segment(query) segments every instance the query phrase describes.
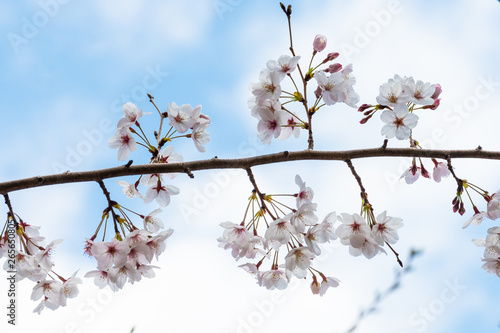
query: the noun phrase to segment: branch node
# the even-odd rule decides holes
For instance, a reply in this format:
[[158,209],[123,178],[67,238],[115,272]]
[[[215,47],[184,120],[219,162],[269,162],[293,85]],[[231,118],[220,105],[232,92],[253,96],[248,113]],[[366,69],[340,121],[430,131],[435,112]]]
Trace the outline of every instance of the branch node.
[[288,157],[289,155],[289,151],[284,151],[283,153],[284,157]]
[[483,149],[482,148],[479,144],[478,147],[475,149],[479,151]]
[[192,179],[194,179],[194,176],[190,169],[186,167],[184,170],[185,173]]
[[386,147],[387,149],[388,140],[389,139],[385,139],[381,148],[385,149]]
[[38,176],[37,179],[38,183],[41,184],[44,182],[44,178],[40,176]]
[[128,168],[132,165],[133,161],[134,160],[130,160],[127,162],[128,163],[123,166],[126,168]]

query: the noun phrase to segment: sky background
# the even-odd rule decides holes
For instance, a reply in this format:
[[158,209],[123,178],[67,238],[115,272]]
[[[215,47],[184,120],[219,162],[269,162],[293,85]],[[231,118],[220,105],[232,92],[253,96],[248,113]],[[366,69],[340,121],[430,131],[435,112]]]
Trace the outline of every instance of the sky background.
[[[1,181],[67,171],[80,171],[121,165],[107,143],[122,115],[121,104],[131,101],[148,113],[140,123],[152,133],[158,119],[144,92],[149,92],[164,111],[169,103],[203,105],[203,112],[211,117],[211,141],[202,155],[189,140],[173,142],[186,161],[210,158],[234,158],[307,148],[307,135],[263,146],[256,137],[256,122],[246,104],[251,94],[248,88],[269,60],[289,53],[286,19],[277,1],[209,0],[179,1],[43,1],[0,2],[0,78],[2,107]],[[215,170],[195,173],[194,181],[182,174],[171,182],[182,190],[160,216],[168,227],[175,230],[158,264],[157,277],[127,286],[117,293],[96,288],[91,279],[84,279],[79,296],[57,311],[45,310],[39,315],[31,313],[37,304],[29,299],[33,283],[25,280],[18,284],[18,327],[7,326],[4,314],[0,323],[1,332],[128,332],[135,326],[135,332],[232,332],[313,331],[346,333],[361,309],[370,305],[375,294],[389,287],[398,268],[392,253],[370,259],[349,257],[347,248],[334,241],[315,265],[328,275],[338,277],[343,283],[321,298],[310,294],[310,281],[295,281],[285,292],[268,291],[238,267],[228,251],[219,248],[216,239],[222,235],[221,221],[239,222],[252,187],[243,171]],[[340,52],[339,63],[354,63],[355,88],[364,103],[374,103],[380,85],[396,74],[442,85],[442,105],[436,110],[419,112],[420,122],[413,135],[427,148],[500,150],[498,137],[500,81],[498,32],[500,28],[500,2],[492,0],[414,1],[292,1],[294,46],[304,68],[310,59],[314,35],[321,33],[328,38],[327,52]],[[473,214],[469,203],[464,217],[451,212],[457,184],[449,178],[438,184],[424,178],[409,186],[398,178],[411,162],[404,158],[354,160],[377,214],[387,209],[388,215],[402,217],[405,224],[396,247],[404,262],[412,248],[424,251],[414,262],[414,271],[405,276],[400,289],[382,302],[377,313],[364,320],[356,331],[375,333],[499,332],[499,279],[481,269],[482,248],[475,247],[471,239],[484,238],[491,221],[462,230],[461,225]],[[69,276],[78,269],[80,278],[95,267],[94,261],[82,255],[83,240],[93,234],[106,203],[97,183],[81,183],[38,188],[10,193],[15,212],[30,224],[39,225],[47,241],[63,238],[54,255],[58,274]],[[314,191],[320,220],[331,211],[351,213],[359,211],[359,190],[344,162],[297,162],[253,168],[260,190],[269,193],[296,193],[294,178],[298,173]],[[344,104],[322,109],[315,117],[315,149],[336,150],[376,147],[383,143],[379,115],[365,125],[359,125],[360,113]],[[498,161],[454,160],[456,174],[494,193],[500,188]],[[145,215],[157,207],[125,198],[115,180],[105,181],[114,200]],[[6,280],[0,279],[0,304],[7,302]],[[139,151],[131,155],[135,165],[147,161],[147,154]],[[390,140],[389,147],[404,147],[406,143]],[[475,197],[477,207],[485,210],[485,202]],[[429,170],[432,162],[423,161]]]

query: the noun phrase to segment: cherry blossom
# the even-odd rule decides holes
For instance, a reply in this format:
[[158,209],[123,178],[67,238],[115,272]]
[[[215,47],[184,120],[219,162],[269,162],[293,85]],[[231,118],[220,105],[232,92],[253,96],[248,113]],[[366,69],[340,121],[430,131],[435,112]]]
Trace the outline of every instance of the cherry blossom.
[[404,178],[406,183],[409,184],[413,184],[419,177],[421,173],[421,168],[416,165],[415,159],[413,159],[412,165],[401,175],[400,179]]
[[114,137],[108,141],[108,146],[113,149],[118,149],[118,159],[121,161],[125,160],[129,155],[130,151],[134,152],[137,148],[137,144],[135,140],[132,135],[132,133],[128,127],[119,128]]
[[338,220],[343,223],[337,228],[336,232],[341,241],[345,245],[351,245],[351,240],[355,235],[360,234],[367,236],[371,235],[370,234],[370,229],[363,217],[355,213],[351,215],[346,213],[341,213],[341,216],[338,216]]
[[420,80],[415,81],[411,76],[406,82],[404,89],[409,98],[410,102],[420,105],[432,105],[434,102],[434,98],[432,98],[436,90],[435,86],[429,83],[425,83]]
[[133,183],[129,183],[125,181],[119,180],[117,180],[117,183],[121,186],[123,187],[122,191],[128,199],[129,198],[133,198],[137,196],[141,197],[142,199],[142,195],[139,192],[136,186],[137,185]]
[[500,255],[499,253],[491,254],[485,251],[485,255],[483,259],[482,259],[484,263],[482,267],[483,269],[489,273],[496,274],[499,278],[500,276]]
[[[57,309],[60,305],[60,294],[62,286],[62,282],[55,280],[43,280],[38,282],[32,290],[31,298],[34,302],[39,299],[43,296],[43,297],[50,302],[44,304],[51,309]],[[34,312],[39,312],[36,308]]]
[[290,276],[284,271],[280,269],[272,269],[262,273],[259,277],[258,281],[260,286],[264,286],[268,289],[272,290],[274,289],[283,290],[287,287],[290,280]]
[[390,244],[395,244],[399,238],[397,230],[403,227],[402,218],[391,217],[386,215],[386,210],[377,216],[376,221],[377,222],[373,227],[371,233],[375,241],[380,245],[384,245],[385,241]]
[[121,266],[125,264],[127,260],[127,256],[130,250],[130,248],[127,243],[123,241],[118,241],[115,237],[109,242],[100,242],[94,243],[91,249],[93,255],[97,261],[97,268],[100,270],[105,270],[109,268],[114,265],[117,266]]
[[144,225],[144,229],[150,232],[154,233],[158,231],[164,227],[164,225],[160,218],[154,217],[158,214],[161,213],[161,209],[156,209],[150,213],[145,217],[143,221]]
[[314,225],[318,221],[318,217],[314,213],[317,208],[317,204],[313,203],[304,203],[299,207],[297,211],[294,212],[290,219],[291,223],[295,227],[296,232],[303,233],[306,225],[310,226]]
[[381,134],[386,136],[386,138],[390,139],[395,137],[399,140],[404,140],[409,138],[410,134],[410,130],[416,127],[418,120],[418,116],[414,114],[409,112],[408,107],[404,104],[397,104],[393,110],[385,110],[381,115],[381,120],[387,124],[382,127]]
[[297,207],[300,207],[302,204],[307,203],[311,203],[313,198],[314,194],[313,190],[309,187],[306,187],[306,186],[305,182],[303,182],[300,176],[296,175],[295,179],[295,183],[299,186],[299,192],[296,196],[296,201]]
[[261,109],[259,113],[260,120],[257,126],[258,132],[258,136],[264,144],[270,144],[273,137],[278,138],[281,133],[281,125],[285,125],[287,114],[283,111],[271,112],[265,109]]
[[304,271],[308,269],[311,265],[311,261],[316,255],[307,247],[299,247],[293,249],[289,251],[285,258],[286,264],[286,269],[293,271],[296,267]]
[[135,124],[143,115],[142,109],[138,110],[137,106],[131,102],[127,102],[122,106],[124,117],[120,119],[117,125],[118,130],[119,129],[123,127],[129,127]]
[[340,280],[336,278],[332,277],[324,277],[319,290],[319,295],[322,296],[325,294],[329,287],[330,288],[338,287],[340,283]]
[[488,218],[492,219],[490,220],[495,220],[499,218],[500,216],[500,188],[491,198],[487,205],[487,212]]
[[148,175],[142,175],[141,182],[142,185],[147,187],[155,185],[160,181],[161,183],[163,180],[162,175],[160,174],[150,174]]
[[475,213],[471,218],[466,221],[462,227],[464,229],[468,227],[470,225],[480,225],[484,219],[488,217],[487,213],[483,211],[479,211],[477,207],[475,206],[473,206]]
[[332,73],[331,75],[327,77],[324,71],[317,71],[314,76],[317,81],[318,85],[321,90],[322,97],[326,105],[333,105],[344,101],[346,97],[346,90],[345,78],[343,74],[339,72]]
[[321,255],[321,250],[317,244],[328,242],[332,240],[337,238],[337,234],[335,232],[333,224],[337,221],[337,216],[334,211],[325,217],[324,221],[309,228],[305,236],[305,241],[308,247],[317,255]]
[[269,224],[269,226],[265,234],[265,238],[267,242],[270,246],[276,250],[282,245],[287,244],[290,240],[291,234],[296,232],[294,226],[290,222],[291,213],[286,216],[276,220]]
[[356,233],[350,238],[350,242],[349,253],[354,256],[358,256],[362,254],[369,259],[373,258],[378,252],[386,253],[384,249],[378,245],[378,244],[371,236],[361,233]]
[[438,162],[434,159],[432,159],[435,165],[434,169],[433,170],[433,178],[436,182],[440,182],[443,177],[445,178],[449,176],[451,174],[450,172],[447,164],[443,162]]
[[191,139],[192,138],[195,145],[195,146],[199,152],[205,152],[207,148],[203,147],[210,141],[210,136],[209,138],[210,133],[206,131],[206,130],[209,125],[208,123],[204,123],[200,124],[196,124],[193,128],[193,131],[191,135]]
[[166,247],[165,240],[173,234],[173,229],[169,229],[161,232],[157,235],[152,237],[146,242],[146,246],[149,248],[149,252],[145,254],[149,262],[153,261],[151,260],[154,255],[158,261],[158,256],[164,251]]
[[[194,112],[198,112],[198,110],[194,111],[190,105],[186,104],[179,106],[174,102],[171,102],[168,106],[167,110],[169,121],[169,125],[174,127],[179,133],[184,133],[198,122],[194,118],[193,120],[192,116]],[[199,104],[195,109],[202,109]]]
[[229,222],[224,222],[219,225],[225,229],[222,237],[218,238],[219,246],[225,249],[231,248],[233,257],[238,259],[240,256],[240,251],[247,248],[249,244],[251,238],[253,237],[244,226],[236,224]]
[[271,71],[266,68],[261,71],[259,77],[259,83],[254,83],[252,86],[252,93],[256,98],[257,102],[260,100],[270,99],[271,100],[278,100],[281,94],[281,85],[280,87],[281,78],[279,73],[275,71]]
[[64,281],[61,287],[59,300],[59,304],[62,306],[66,306],[68,297],[69,298],[75,298],[79,293],[77,285],[82,284],[82,280],[80,278],[76,278],[77,271],[70,278]]
[[[183,158],[181,154],[177,153],[174,152],[174,146],[170,145],[166,147],[159,153],[158,158],[157,157],[159,163],[181,163],[183,162]],[[170,179],[174,179],[177,175],[177,173],[169,173],[165,174],[162,175],[164,175],[168,178]],[[207,125],[208,127],[208,122]]]
[[394,107],[399,104],[403,104],[409,101],[409,96],[405,92],[403,86],[405,80],[397,75],[395,75],[394,79],[389,79],[387,83],[382,84],[379,89],[380,94],[376,97],[376,101],[381,105]]
[[102,289],[107,286],[110,282],[108,275],[109,275],[107,270],[95,270],[87,272],[84,276],[85,278],[89,278],[94,277],[94,284],[100,288],[101,289]]
[[280,140],[285,140],[292,136],[293,135],[297,139],[300,135],[301,126],[299,125],[298,124],[298,119],[293,115],[284,115],[287,117],[287,121],[286,121],[281,129],[281,132],[278,138]]
[[255,101],[255,99],[251,99],[249,103],[250,105],[251,103],[250,109],[251,107],[251,115],[256,118],[260,120],[261,118],[260,113],[263,112],[270,111],[268,112],[274,113],[282,110],[280,101],[278,100],[269,100],[271,99],[261,100]]
[[61,239],[57,239],[59,240],[55,240],[49,244],[46,248],[39,252],[37,254],[35,259],[40,266],[46,271],[50,271],[53,265],[54,265],[51,258],[51,255],[56,245],[61,243],[63,240]]
[[118,289],[122,289],[127,281],[128,279],[131,283],[141,280],[141,275],[137,271],[135,266],[127,262],[121,266],[114,266],[108,269],[108,277],[110,281],[116,285]]
[[160,206],[165,207],[170,204],[170,196],[179,194],[180,190],[176,187],[172,185],[162,185],[161,181],[159,181],[148,189],[144,198],[144,202],[147,204],[155,200]]
[[287,74],[292,73],[296,68],[299,60],[302,57],[298,56],[291,57],[287,55],[283,55],[278,58],[278,61],[270,60],[267,63],[267,68],[271,71],[277,72],[280,76],[281,81]]

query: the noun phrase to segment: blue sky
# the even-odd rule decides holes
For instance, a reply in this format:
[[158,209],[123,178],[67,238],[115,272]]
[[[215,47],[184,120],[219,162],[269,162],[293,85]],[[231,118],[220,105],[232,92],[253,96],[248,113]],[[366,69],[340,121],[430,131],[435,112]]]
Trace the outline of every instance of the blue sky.
[[[188,160],[222,157],[238,157],[307,148],[306,135],[265,146],[256,141],[256,120],[250,116],[247,101],[251,94],[248,88],[268,61],[288,52],[286,19],[276,1],[231,0],[157,1],[45,1],[1,2],[0,7],[0,79],[3,106],[0,175],[2,181],[69,170],[78,171],[120,165],[115,152],[106,146],[121,115],[121,104],[130,101],[151,114],[143,122],[152,132],[157,118],[144,93],[149,91],[163,110],[170,103],[198,105],[211,117],[211,141],[203,155],[190,142],[176,141],[176,150]],[[30,313],[37,304],[29,300],[32,284],[21,281],[19,326],[14,330],[1,321],[0,328],[14,331],[71,332],[114,331],[127,333],[134,324],[138,333],[165,328],[170,332],[268,332],[279,329],[345,332],[356,318],[359,309],[369,305],[374,294],[390,285],[396,265],[393,256],[377,256],[371,260],[349,257],[346,248],[334,243],[328,259],[318,263],[324,271],[343,280],[341,286],[321,298],[310,296],[309,279],[280,294],[261,289],[215,241],[223,233],[218,223],[239,220],[251,188],[244,172],[214,171],[197,172],[194,181],[182,175],[172,182],[182,191],[162,213],[162,219],[175,231],[159,263],[157,278],[128,286],[117,294],[100,291],[87,279],[79,297],[55,312],[47,310],[40,316]],[[354,63],[355,88],[364,103],[374,103],[380,85],[397,73],[443,86],[442,105],[436,110],[422,115],[415,136],[431,148],[472,149],[479,145],[488,150],[500,150],[497,134],[500,72],[498,67],[500,3],[492,0],[430,1],[292,1],[295,48],[306,67],[314,36],[320,32],[328,38],[327,50],[340,52],[339,63]],[[410,165],[407,158],[354,160],[377,213],[384,210],[405,220],[397,248],[403,257],[414,247],[425,251],[415,262],[415,271],[405,278],[402,288],[382,304],[379,313],[365,320],[357,332],[498,332],[498,278],[481,270],[481,249],[472,245],[471,238],[483,238],[492,222],[462,230],[464,218],[452,213],[451,204],[456,186],[451,178],[439,184],[421,180],[410,186],[394,180]],[[10,195],[16,212],[34,225],[40,225],[47,239],[65,238],[55,254],[57,268],[68,276],[79,268],[79,277],[96,265],[81,253],[84,238],[91,235],[106,204],[97,184],[73,184],[19,191]],[[314,190],[320,219],[331,211],[353,213],[359,209],[358,189],[346,166],[339,162],[299,162],[254,168],[259,186],[270,192],[295,192],[294,176],[299,173]],[[380,146],[382,141],[378,116],[362,127],[357,111],[342,104],[316,115],[316,149],[337,150]],[[454,162],[457,174],[493,192],[499,189],[498,162],[462,160]],[[126,201],[114,180],[105,181],[117,201],[145,213],[155,209],[137,201]],[[195,206],[194,199],[213,185],[216,192],[201,205]],[[148,155],[139,152],[131,156],[137,164]],[[407,143],[390,141],[390,147],[403,146]],[[421,314],[431,307],[431,317]],[[0,290],[5,290],[4,279],[0,279]],[[477,206],[484,209],[484,203],[477,198]]]

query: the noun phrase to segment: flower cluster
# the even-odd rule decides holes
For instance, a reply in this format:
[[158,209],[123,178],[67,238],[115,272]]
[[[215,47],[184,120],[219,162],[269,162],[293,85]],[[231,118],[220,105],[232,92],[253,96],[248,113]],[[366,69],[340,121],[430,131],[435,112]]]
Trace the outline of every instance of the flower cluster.
[[107,285],[114,291],[122,289],[127,281],[132,284],[141,280],[142,277],[151,278],[155,276],[154,269],[159,267],[150,265],[154,256],[158,260],[158,257],[165,249],[165,240],[174,232],[171,228],[156,235],[145,229],[137,229],[127,235],[124,240],[119,240],[115,237],[109,242],[95,242],[90,239],[86,241],[85,252],[96,259],[97,263],[97,270],[86,272],[85,277],[94,277],[94,282],[98,287],[103,288]]
[[351,215],[343,213],[339,219],[342,223],[338,228],[337,232],[342,244],[349,246],[349,251],[351,255],[356,256],[363,254],[366,258],[371,259],[379,252],[386,253],[382,246],[386,243],[391,244],[395,244],[399,238],[396,230],[403,226],[402,219],[393,217],[387,216],[385,211],[377,216],[376,220],[369,225],[363,216],[356,214]]
[[493,273],[500,277],[500,227],[496,226],[488,229],[486,239],[473,240],[476,245],[480,246],[485,248],[483,261],[484,263],[482,267],[485,270],[489,273]]
[[[418,157],[419,163],[417,166],[416,158],[413,158],[411,166],[401,175],[400,179],[405,179],[406,184],[412,184],[418,180],[420,176],[430,179],[430,174],[423,164],[422,160]],[[438,162],[436,159],[432,158],[432,162],[434,163],[434,167],[432,173],[432,177],[437,183],[441,182],[442,178],[445,178],[451,175],[447,163],[443,162]]]
[[388,139],[396,137],[399,140],[405,140],[411,137],[411,130],[416,127],[419,117],[413,113],[419,109],[430,109],[434,110],[439,106],[440,102],[441,86],[438,84],[425,83],[419,80],[415,81],[412,77],[402,77],[396,74],[393,79],[389,79],[387,83],[382,84],[379,89],[379,95],[375,98],[378,104],[374,105],[366,104],[361,105],[358,111],[362,112],[366,116],[359,122],[365,123],[379,110],[384,110],[381,115],[381,120],[386,124],[382,127],[381,134]]
[[[68,298],[75,298],[78,294],[78,284],[82,283],[81,279],[76,277],[77,271],[70,277],[66,279],[61,276],[54,271],[53,253],[56,247],[62,240],[55,240],[46,245],[44,241],[45,237],[41,236],[39,231],[40,227],[31,225],[24,222],[20,217],[18,222],[9,214],[9,220],[13,221],[16,229],[13,244],[20,245],[15,250],[15,255],[14,264],[11,259],[5,261],[3,267],[6,271],[16,271],[16,281],[20,281],[26,278],[36,283],[32,290],[31,299],[35,301],[41,300],[34,310],[39,315],[44,308],[54,310],[62,306],[66,306]],[[7,229],[0,239],[0,257],[7,257],[9,240]]]
[[[301,129],[309,129],[312,115],[324,105],[331,105],[343,102],[352,107],[356,107],[360,96],[354,91],[353,86],[356,81],[352,74],[352,65],[350,64],[343,69],[340,63],[328,64],[339,56],[338,52],[330,53],[316,67],[312,67],[313,60],[316,54],[324,50],[327,44],[326,36],[316,35],[313,44],[313,52],[306,75],[303,74],[298,63],[301,58],[292,51],[292,56],[282,55],[276,60],[269,60],[266,68],[261,71],[259,77],[259,82],[251,84],[250,88],[254,97],[248,101],[252,116],[258,119],[258,136],[264,143],[269,144],[273,138],[284,140],[292,136],[299,137]],[[306,99],[307,93],[307,83],[314,77],[318,85],[315,91],[316,100],[312,108],[308,108]],[[297,102],[304,106],[308,122],[304,121],[295,113],[289,110],[285,104]],[[291,74],[298,68],[304,89],[301,93]],[[285,90],[282,86],[282,82],[287,76],[293,85],[293,92]],[[317,70],[322,65],[329,66],[323,69]],[[322,99],[325,104],[319,105]]]
[[[260,258],[257,263],[247,263],[240,266],[256,277],[259,285],[271,289],[285,289],[293,275],[298,278],[306,278],[309,271],[312,275],[311,289],[313,293],[323,295],[329,287],[336,287],[339,283],[338,278],[326,277],[323,273],[312,267],[313,260],[321,254],[320,244],[326,243],[339,238],[342,244],[349,245],[349,252],[355,256],[362,254],[369,258],[380,252],[385,252],[382,247],[386,243],[394,244],[398,240],[397,229],[402,226],[401,219],[389,217],[385,212],[379,215],[376,222],[369,219],[370,225],[359,215],[342,214],[338,217],[335,212],[329,213],[320,223],[316,214],[317,204],[312,202],[314,193],[297,174],[295,181],[299,188],[298,193],[287,195],[266,195],[254,190],[250,198],[243,220],[240,224],[225,222],[220,225],[225,229],[222,237],[218,239],[220,247],[231,250],[233,257],[237,260],[244,258],[253,259]],[[296,197],[295,208],[275,200],[279,196]],[[270,269],[266,270],[261,269],[264,260],[273,258]],[[286,252],[283,263],[278,262],[279,254],[282,250]],[[341,222],[340,226],[335,230],[335,223]],[[260,230],[265,224],[263,237]],[[318,275],[322,279],[322,283],[318,283]]]
[[[472,224],[473,225],[478,225],[482,223],[484,219],[496,220],[496,219],[500,218],[500,189],[492,195],[489,195],[488,192],[469,182],[461,179],[461,186],[459,186],[457,194],[452,203],[454,212],[459,212],[462,216],[465,212],[464,203],[462,199],[463,190],[467,192],[467,196],[471,202],[475,214],[464,223],[463,228],[465,228]],[[479,210],[472,200],[469,193],[469,189],[479,194],[487,203],[486,211],[479,211]]]
[[[156,216],[161,213],[161,209],[156,209],[146,216],[137,213],[122,206],[108,198],[109,205],[103,212],[102,219],[93,236],[85,241],[84,253],[96,260],[98,269],[86,273],[84,277],[94,277],[94,283],[102,289],[107,285],[114,291],[122,289],[127,281],[132,283],[140,281],[142,277],[153,278],[155,274],[153,269],[158,267],[151,265],[154,256],[158,261],[158,257],[166,248],[165,241],[173,233],[172,229],[161,231],[164,227],[163,221]],[[108,221],[111,216],[114,229],[114,237],[109,241],[104,241],[108,227]],[[139,217],[143,224],[143,228],[136,227],[129,216],[130,212]],[[103,241],[96,241],[100,229],[104,225]]]
[[[149,163],[179,163],[184,161],[181,154],[174,152],[174,146],[164,146],[168,142],[183,137],[192,139],[196,148],[201,152],[205,152],[205,146],[209,141],[209,134],[206,130],[210,123],[210,118],[206,115],[201,113],[202,108],[200,104],[194,108],[187,104],[178,106],[174,101],[168,105],[167,112],[161,112],[153,101],[153,97],[149,95],[151,101],[156,108],[160,116],[160,125],[158,131],[153,132],[156,142],[152,143],[147,137],[138,121],[145,114],[137,106],[129,102],[123,105],[123,116],[118,122],[116,135],[108,141],[108,145],[112,148],[118,148],[118,160],[125,160],[129,155],[129,151],[135,151],[138,143],[134,140],[133,133],[142,141],[139,145],[144,146],[152,155]],[[172,179],[177,175],[171,172],[170,174],[154,174],[141,176],[136,182],[130,183],[118,179],[118,184],[123,187],[123,192],[128,198],[141,197],[146,204],[155,201],[163,208],[170,203],[170,196],[179,194],[180,190],[175,186],[166,184],[165,178]],[[171,127],[163,137],[161,134],[163,123],[167,118]],[[146,194],[142,195],[138,189],[139,184],[147,187]],[[183,134],[190,130],[191,133]],[[132,127],[137,126],[137,130]]]
[[[137,142],[134,138],[133,133],[142,141],[141,145],[147,148],[149,152],[153,154],[152,162],[157,162],[162,159],[158,155],[159,151],[164,144],[174,139],[183,137],[192,138],[196,148],[201,152],[205,151],[204,145],[209,142],[209,134],[206,130],[210,123],[210,117],[201,113],[201,105],[197,106],[193,109],[190,105],[186,104],[179,106],[173,102],[168,106],[167,112],[161,112],[157,109],[161,117],[160,128],[155,134],[157,146],[151,144],[147,137],[144,133],[138,120],[144,115],[142,109],[138,109],[133,103],[129,102],[123,105],[123,117],[118,121],[116,135],[108,141],[109,148],[118,149],[118,160],[123,161],[128,157],[130,152],[137,150]],[[170,128],[165,136],[161,138],[161,127],[165,118],[168,118],[169,122]],[[184,135],[174,136],[177,132]],[[185,134],[189,129],[191,133]],[[137,126],[137,130],[132,127]]]

